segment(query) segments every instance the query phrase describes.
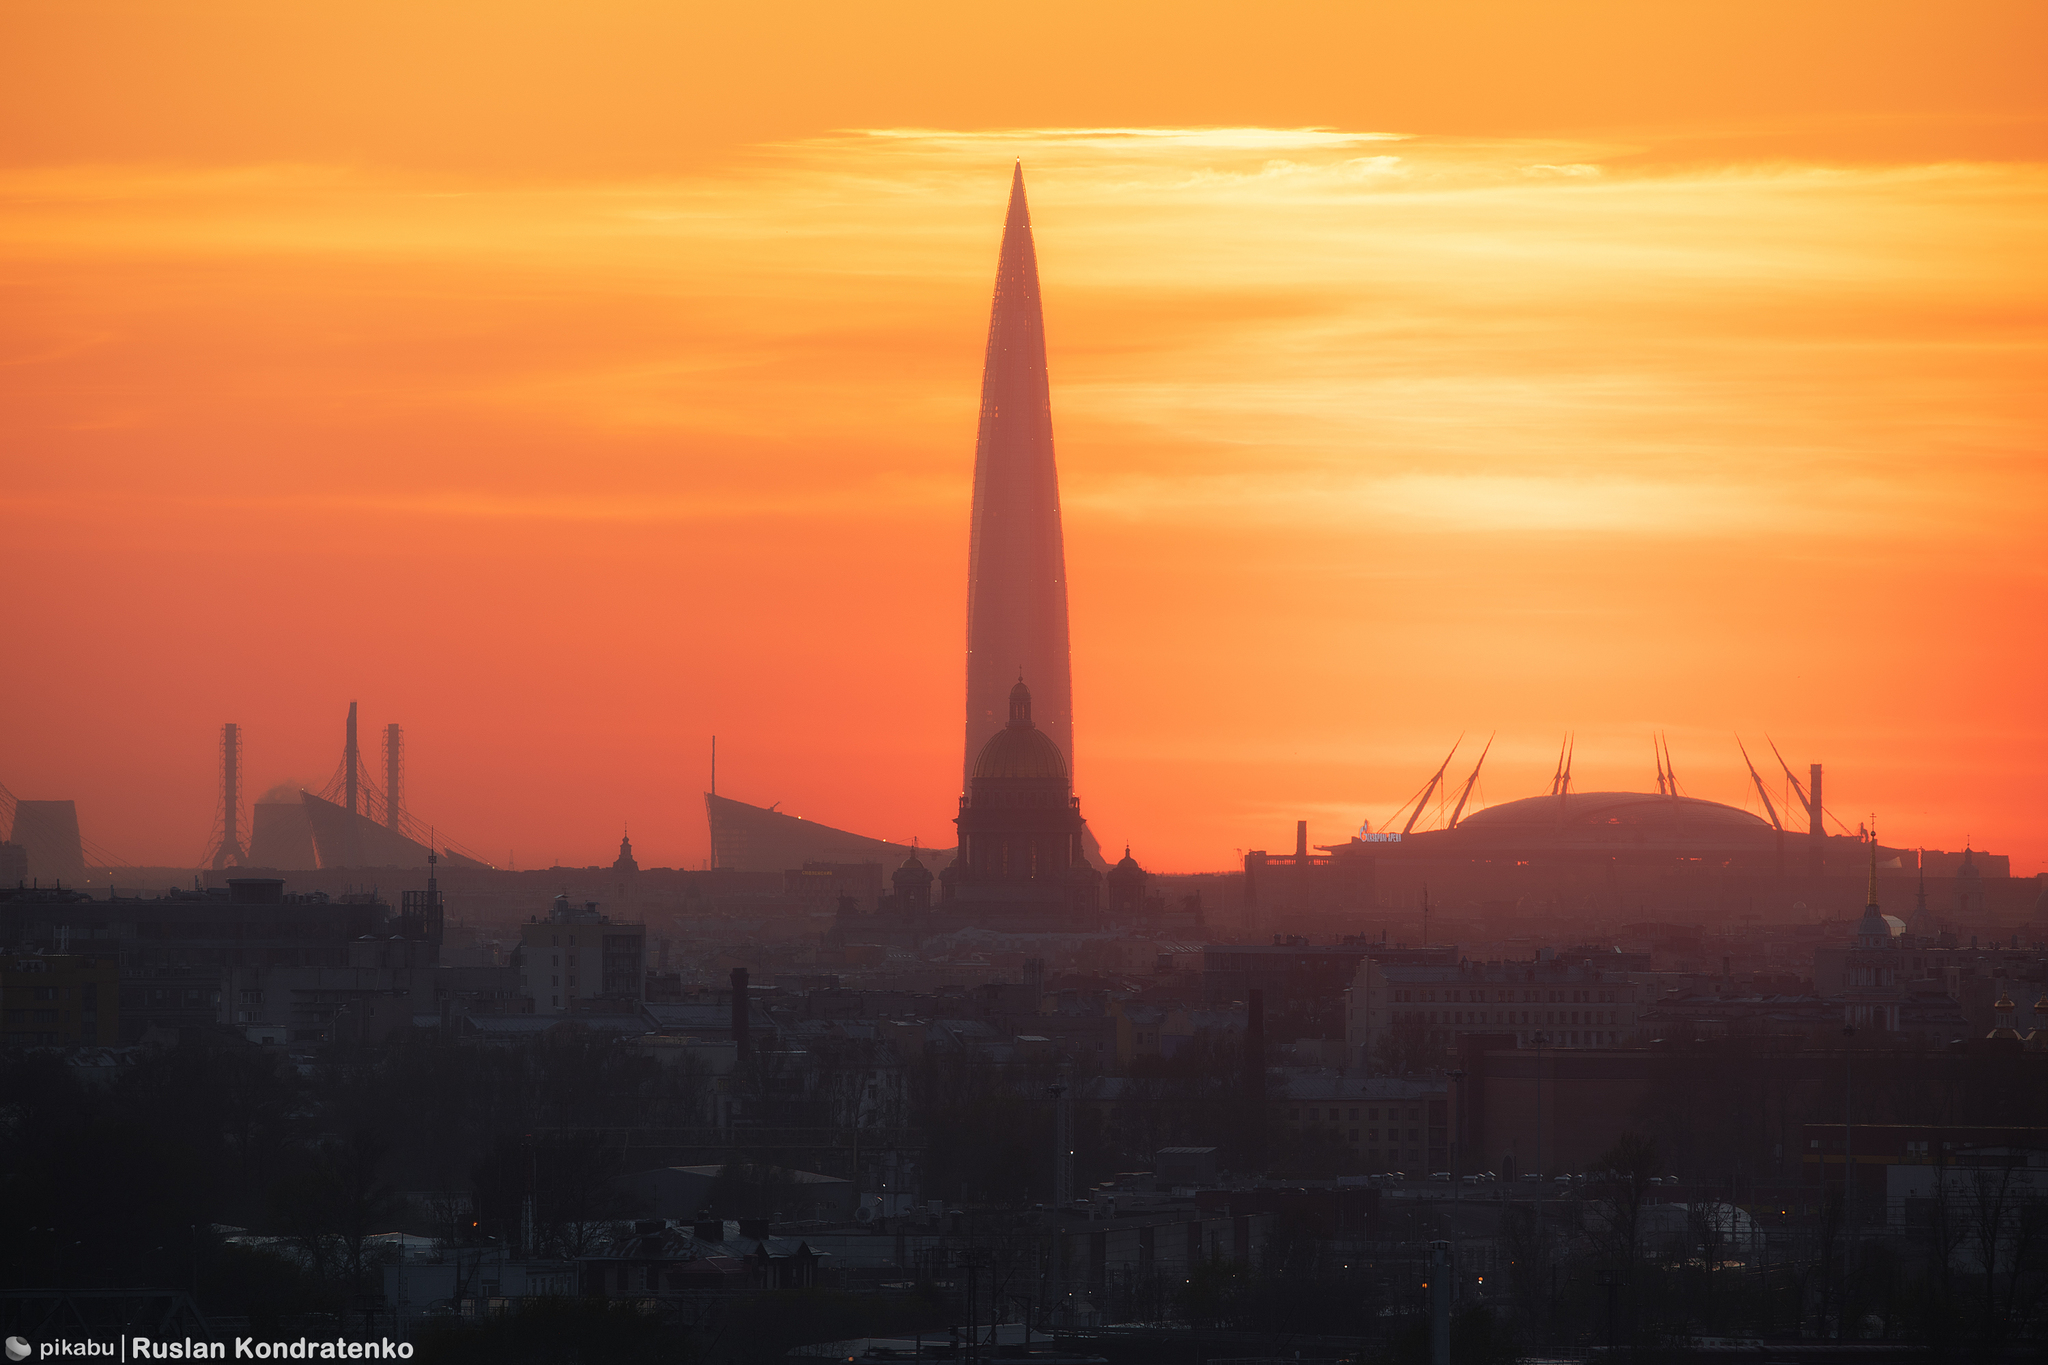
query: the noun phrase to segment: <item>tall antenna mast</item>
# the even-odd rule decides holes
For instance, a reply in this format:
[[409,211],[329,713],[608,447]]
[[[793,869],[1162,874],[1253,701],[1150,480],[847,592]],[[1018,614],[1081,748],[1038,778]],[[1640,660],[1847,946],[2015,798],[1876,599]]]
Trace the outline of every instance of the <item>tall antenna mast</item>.
[[710,750],[710,794],[716,796],[716,781],[717,759],[716,736],[712,734]]
[[239,838],[239,726],[234,723],[226,723],[222,728],[223,809],[224,817],[222,841],[212,860],[213,870],[219,870],[230,865],[241,867],[246,865],[247,857]]

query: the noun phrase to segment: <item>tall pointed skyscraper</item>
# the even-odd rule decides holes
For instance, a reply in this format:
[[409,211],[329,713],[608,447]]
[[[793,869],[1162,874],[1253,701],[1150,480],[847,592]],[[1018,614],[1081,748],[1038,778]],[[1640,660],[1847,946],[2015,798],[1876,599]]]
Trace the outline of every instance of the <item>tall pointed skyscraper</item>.
[[963,790],[986,740],[1008,722],[1010,693],[1021,675],[1030,688],[1035,724],[1057,744],[1073,773],[1073,727],[1064,553],[1039,284],[1020,162],[1014,171],[992,307],[977,444],[969,563],[967,689]]

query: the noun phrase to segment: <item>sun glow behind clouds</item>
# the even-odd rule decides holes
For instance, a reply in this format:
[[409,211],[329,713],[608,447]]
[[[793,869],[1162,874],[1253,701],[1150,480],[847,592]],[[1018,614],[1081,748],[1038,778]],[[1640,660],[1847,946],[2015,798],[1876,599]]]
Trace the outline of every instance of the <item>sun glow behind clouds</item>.
[[[1072,128],[984,133],[892,128],[762,147],[716,173],[604,183],[434,179],[319,167],[22,171],[0,177],[0,265],[14,306],[0,316],[0,428],[13,455],[1,502],[114,567],[163,547],[162,514],[286,525],[300,546],[426,536],[475,576],[447,639],[509,676],[522,667],[503,642],[536,622],[493,596],[616,602],[622,623],[690,613],[694,630],[739,644],[712,661],[644,640],[608,711],[634,732],[752,734],[766,778],[816,817],[899,835],[942,827],[956,725],[959,592],[978,367],[1007,166],[1025,161],[1045,285],[1073,587],[1086,802],[1167,866],[1216,866],[1271,811],[1392,805],[1460,728],[1594,731],[1697,724],[1702,746],[1737,722],[1800,731],[1834,763],[1894,773],[1937,841],[2041,804],[2017,775],[2043,756],[2040,718],[2009,689],[1970,690],[1956,657],[1861,669],[1863,616],[1799,597],[1840,574],[1902,622],[1935,619],[1980,679],[2024,675],[2040,646],[1993,647],[2041,607],[2043,275],[2048,173],[2034,164],[1673,167],[1648,146],[1264,128]],[[899,609],[927,624],[848,686],[886,723],[892,767],[881,779],[802,684],[815,662],[897,639]],[[153,630],[121,592],[56,582],[25,607],[54,642],[98,649],[75,622],[109,620],[126,640]],[[356,629],[361,564],[307,575],[268,610]],[[480,833],[557,819],[450,779],[440,818]],[[1941,717],[1966,712],[2009,737],[1972,796],[1936,757],[1964,743]],[[17,700],[74,737],[91,729],[76,702],[16,678]],[[524,699],[455,706],[438,724],[490,732]],[[649,844],[662,860],[701,857],[687,810]],[[538,556],[523,531],[606,540],[571,557]],[[628,765],[601,780],[654,805],[658,779]],[[421,700],[467,686],[468,666],[412,679]],[[1490,760],[1507,795],[1535,738]],[[1162,697],[1160,670],[1201,657]],[[1721,797],[1741,800],[1732,750]]]

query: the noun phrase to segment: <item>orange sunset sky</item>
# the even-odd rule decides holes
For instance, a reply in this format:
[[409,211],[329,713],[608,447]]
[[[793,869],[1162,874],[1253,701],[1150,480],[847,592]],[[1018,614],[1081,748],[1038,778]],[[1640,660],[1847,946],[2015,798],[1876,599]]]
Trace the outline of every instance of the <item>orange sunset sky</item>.
[[1686,792],[1757,808],[1733,736],[1828,766],[1830,807],[1852,827],[1875,811],[1886,843],[2011,852],[2016,875],[2048,871],[2048,458],[2048,8],[2035,3],[783,4],[4,1],[0,21],[0,501],[6,532],[0,781],[19,798],[76,798],[87,840],[130,864],[193,865],[216,818],[218,725],[244,726],[247,790],[327,781],[348,703],[408,731],[410,807],[466,846],[518,866],[609,861],[627,823],[643,866],[702,864],[707,737],[719,736],[720,792],[875,835],[949,845],[960,758],[967,525],[980,364],[1010,163],[1024,160],[1044,290],[1072,601],[1078,792],[1098,837],[1162,871],[1219,869],[1309,820],[1319,842],[1383,820],[1467,733],[1455,774],[1498,731],[1481,790],[1493,802],[1543,790],[1565,731],[1577,733],[1576,786],[1653,789],[1650,734],[1666,732]]

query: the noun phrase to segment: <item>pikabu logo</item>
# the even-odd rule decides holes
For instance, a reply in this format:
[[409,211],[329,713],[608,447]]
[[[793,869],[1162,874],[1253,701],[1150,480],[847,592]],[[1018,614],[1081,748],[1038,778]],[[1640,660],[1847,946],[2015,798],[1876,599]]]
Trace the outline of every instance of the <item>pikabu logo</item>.
[[[93,1340],[57,1340],[42,1342],[36,1352],[37,1359],[42,1360],[67,1357],[94,1357],[112,1360],[119,1356],[119,1342]],[[31,1344],[21,1337],[9,1337],[7,1344],[9,1360],[19,1361],[27,1359]]]

